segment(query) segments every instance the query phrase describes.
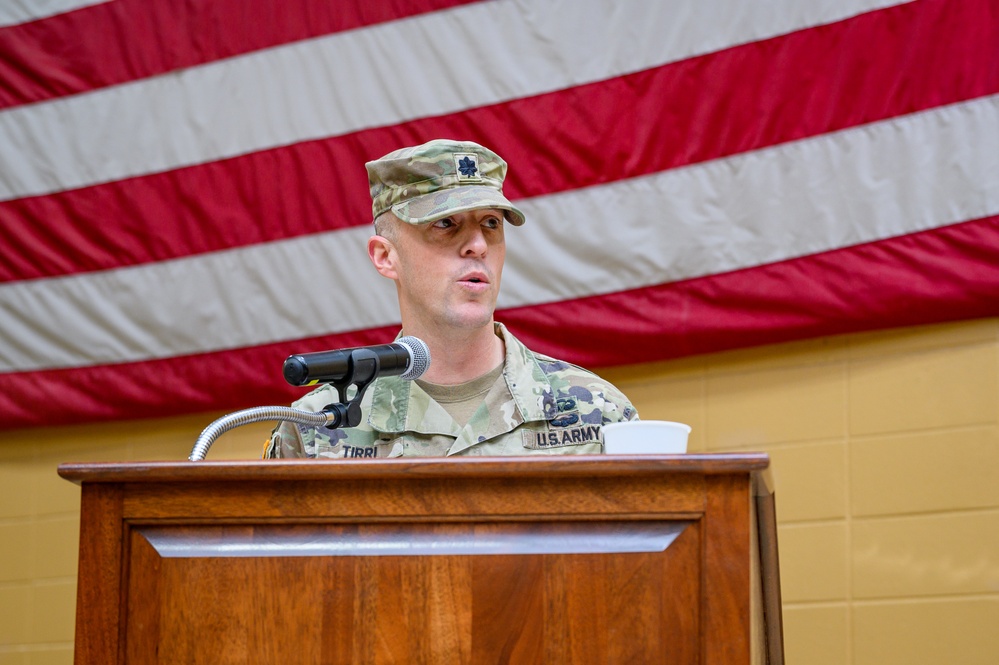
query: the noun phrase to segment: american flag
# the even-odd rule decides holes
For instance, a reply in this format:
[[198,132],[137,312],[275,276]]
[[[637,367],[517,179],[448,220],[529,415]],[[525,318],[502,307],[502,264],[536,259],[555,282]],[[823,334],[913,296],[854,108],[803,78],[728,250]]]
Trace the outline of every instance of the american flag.
[[387,342],[400,327],[394,288],[369,265],[364,247],[372,218],[363,162],[434,137],[473,140],[493,148],[511,164],[505,191],[529,216],[526,226],[507,230],[508,256],[497,317],[532,348],[590,367],[642,362],[822,335],[999,314],[999,4],[994,0],[700,0],[696,2],[631,0],[255,0],[9,0],[0,11],[0,427],[27,427],[50,421],[54,409],[64,423],[157,416],[288,403],[302,392],[284,384],[279,368],[288,354]]

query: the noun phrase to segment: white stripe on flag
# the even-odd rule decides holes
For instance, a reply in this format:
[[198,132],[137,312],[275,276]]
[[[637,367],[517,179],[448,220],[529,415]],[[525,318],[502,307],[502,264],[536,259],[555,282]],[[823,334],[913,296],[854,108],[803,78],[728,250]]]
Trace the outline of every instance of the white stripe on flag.
[[44,18],[90,6],[108,2],[112,0],[1,0],[0,5],[0,27],[20,24]]
[[[519,202],[531,220],[522,228],[510,229],[501,307],[521,306],[605,293],[752,266],[927,229],[999,213],[999,94],[989,97],[642,178]],[[398,321],[393,287],[369,266],[364,245],[370,228],[356,228],[113,271],[0,285],[0,313],[8,341],[0,347],[0,372],[152,359],[390,325]],[[337,279],[349,274],[348,285]]]
[[[491,104],[605,79],[737,45],[835,21],[900,2],[885,0],[774,0],[764,13],[753,4],[718,0],[681,4],[590,0],[584,10],[568,0],[525,7],[511,1],[486,2],[295,43],[71,97],[0,111],[0,200],[42,194],[203,163],[265,149]],[[435,63],[417,78],[397,63]],[[393,58],[381,57],[388,48]]]
[[504,281],[500,308],[578,298],[726,272],[999,214],[999,94],[989,97],[630,180],[518,202],[529,218],[544,220],[543,224],[528,224],[510,234],[506,268],[514,278]]

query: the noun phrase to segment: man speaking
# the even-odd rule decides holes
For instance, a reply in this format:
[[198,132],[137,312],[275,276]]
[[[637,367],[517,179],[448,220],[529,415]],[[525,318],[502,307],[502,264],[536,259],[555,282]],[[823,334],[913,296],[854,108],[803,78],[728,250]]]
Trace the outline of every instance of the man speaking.
[[[375,458],[413,456],[563,454],[596,454],[602,451],[601,425],[639,418],[633,406],[617,388],[587,370],[531,351],[493,318],[505,263],[505,227],[525,224],[525,216],[502,193],[507,163],[491,150],[472,142],[434,140],[422,145],[401,149],[366,164],[371,192],[375,234],[367,243],[369,258],[378,272],[396,284],[403,334],[425,342],[432,360],[422,377],[412,381],[400,376],[379,376],[362,396],[360,425],[339,429],[279,423],[265,448],[265,457]],[[341,399],[331,385],[323,385],[294,403],[295,408],[316,412]]]

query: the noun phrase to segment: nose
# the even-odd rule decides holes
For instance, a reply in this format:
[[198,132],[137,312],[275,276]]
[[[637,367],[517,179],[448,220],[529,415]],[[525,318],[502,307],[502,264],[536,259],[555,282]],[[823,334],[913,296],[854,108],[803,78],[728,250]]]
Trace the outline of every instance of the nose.
[[463,241],[460,254],[464,257],[484,257],[487,251],[488,245],[483,229],[480,225],[476,224],[470,226],[467,234]]

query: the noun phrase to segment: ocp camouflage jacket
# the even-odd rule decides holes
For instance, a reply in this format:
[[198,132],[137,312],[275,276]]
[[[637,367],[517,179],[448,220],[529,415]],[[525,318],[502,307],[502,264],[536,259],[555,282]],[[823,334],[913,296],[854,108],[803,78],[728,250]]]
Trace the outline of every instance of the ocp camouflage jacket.
[[[415,382],[394,377],[382,377],[373,382],[362,399],[363,422],[356,428],[333,429],[282,422],[276,427],[265,448],[264,457],[380,458],[384,457],[466,455],[488,456],[548,454],[598,454],[602,452],[601,425],[624,420],[638,420],[638,414],[630,402],[616,387],[586,369],[530,351],[498,322],[496,328],[506,345],[503,381],[497,381],[485,396],[484,401],[463,428]],[[316,412],[339,399],[335,388],[325,384],[294,403],[293,408]]]

